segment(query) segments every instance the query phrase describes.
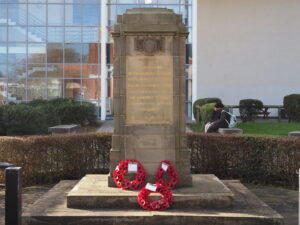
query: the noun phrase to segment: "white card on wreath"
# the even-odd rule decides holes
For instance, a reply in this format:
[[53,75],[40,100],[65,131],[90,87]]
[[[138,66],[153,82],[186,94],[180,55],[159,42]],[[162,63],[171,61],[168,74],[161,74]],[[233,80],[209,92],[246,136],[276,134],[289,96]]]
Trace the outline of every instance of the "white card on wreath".
[[153,192],[156,192],[157,188],[157,186],[149,183],[146,184],[146,189],[147,189]]
[[128,165],[128,173],[137,173],[138,167],[137,163],[131,162],[129,162]]
[[162,163],[162,168],[165,172],[166,170],[167,172],[169,165],[165,163]]

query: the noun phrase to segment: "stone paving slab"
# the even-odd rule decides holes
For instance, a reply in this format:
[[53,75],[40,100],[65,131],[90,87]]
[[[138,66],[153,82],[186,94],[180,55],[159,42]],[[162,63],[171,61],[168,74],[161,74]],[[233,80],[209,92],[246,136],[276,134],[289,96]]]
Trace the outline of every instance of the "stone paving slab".
[[72,209],[67,207],[66,194],[74,187],[75,181],[61,181],[23,214],[23,225],[48,225],[52,224],[59,225],[78,225],[82,224],[87,225],[99,224],[114,225],[139,225],[158,224],[162,225],[173,224],[185,224],[192,225],[196,224],[215,225],[227,224],[234,225],[282,225],[283,221],[281,216],[260,200],[243,185],[238,181],[223,181],[232,190],[235,195],[233,209],[219,210],[192,210],[188,209],[184,210],[178,210],[172,209],[161,212],[156,212],[146,211],[142,209],[134,210],[107,209],[95,210]]
[[[126,191],[119,188],[112,187],[108,187],[108,175],[98,175],[90,174],[81,179],[67,195],[67,206],[71,208],[117,208],[125,208],[129,209],[139,208],[139,206],[136,202],[136,197],[139,191],[126,190]],[[192,175],[193,183],[192,187],[177,188],[173,190],[174,201],[173,208],[177,209],[194,208],[209,208],[218,209],[227,208],[232,206],[233,193],[213,174],[199,174],[195,175]],[[151,197],[161,198],[159,194],[152,194]]]

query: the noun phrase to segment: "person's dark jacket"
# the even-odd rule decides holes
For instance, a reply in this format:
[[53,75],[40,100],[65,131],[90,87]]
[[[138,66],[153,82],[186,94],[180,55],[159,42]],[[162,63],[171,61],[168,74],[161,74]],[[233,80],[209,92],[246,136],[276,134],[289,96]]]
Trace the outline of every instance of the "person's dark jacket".
[[211,123],[220,119],[221,117],[221,111],[220,110],[216,111],[214,109],[212,113],[211,120],[209,122]]
[[213,125],[219,128],[228,128],[228,123],[230,122],[230,118],[231,116],[224,110],[223,109],[220,113],[220,116],[218,120],[213,121],[214,124]]

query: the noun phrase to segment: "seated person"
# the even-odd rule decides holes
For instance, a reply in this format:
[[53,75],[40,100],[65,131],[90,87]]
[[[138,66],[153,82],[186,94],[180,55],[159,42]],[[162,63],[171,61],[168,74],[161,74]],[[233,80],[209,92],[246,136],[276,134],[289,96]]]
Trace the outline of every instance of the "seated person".
[[230,115],[224,110],[224,105],[221,103],[216,103],[213,111],[211,120],[205,125],[205,133],[209,133],[218,132],[218,129],[221,128],[228,128],[229,123],[230,119]]

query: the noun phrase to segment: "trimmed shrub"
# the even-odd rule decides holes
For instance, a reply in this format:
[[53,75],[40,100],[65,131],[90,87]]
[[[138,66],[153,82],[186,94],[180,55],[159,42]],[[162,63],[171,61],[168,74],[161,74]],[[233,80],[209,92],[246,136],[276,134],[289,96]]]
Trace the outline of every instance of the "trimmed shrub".
[[[211,103],[222,103],[222,101],[218,98],[202,98],[204,99],[199,99],[194,102],[193,107],[193,114],[196,119],[197,122],[201,122],[201,116],[198,119],[197,116],[197,111],[200,110],[196,108],[196,106],[200,106],[200,107],[206,104]],[[201,112],[200,113],[199,115],[201,115]]]
[[293,121],[296,122],[300,122],[300,94],[290,94],[292,95],[285,96],[284,99],[284,107],[286,111],[287,115],[289,119],[289,122]]
[[38,108],[34,108],[26,104],[17,104],[6,107],[3,113],[3,120],[6,132],[6,135],[24,135],[43,134],[47,133],[48,127],[46,122],[46,118],[42,110]]
[[210,121],[212,114],[215,104],[216,103],[210,103],[206,104],[200,107],[200,111],[201,123],[200,121],[203,131],[204,129],[204,127],[206,123]]
[[262,109],[263,108],[263,104],[260,100],[254,99],[244,99],[239,101],[239,109],[240,115],[242,122],[253,121],[254,119]]

